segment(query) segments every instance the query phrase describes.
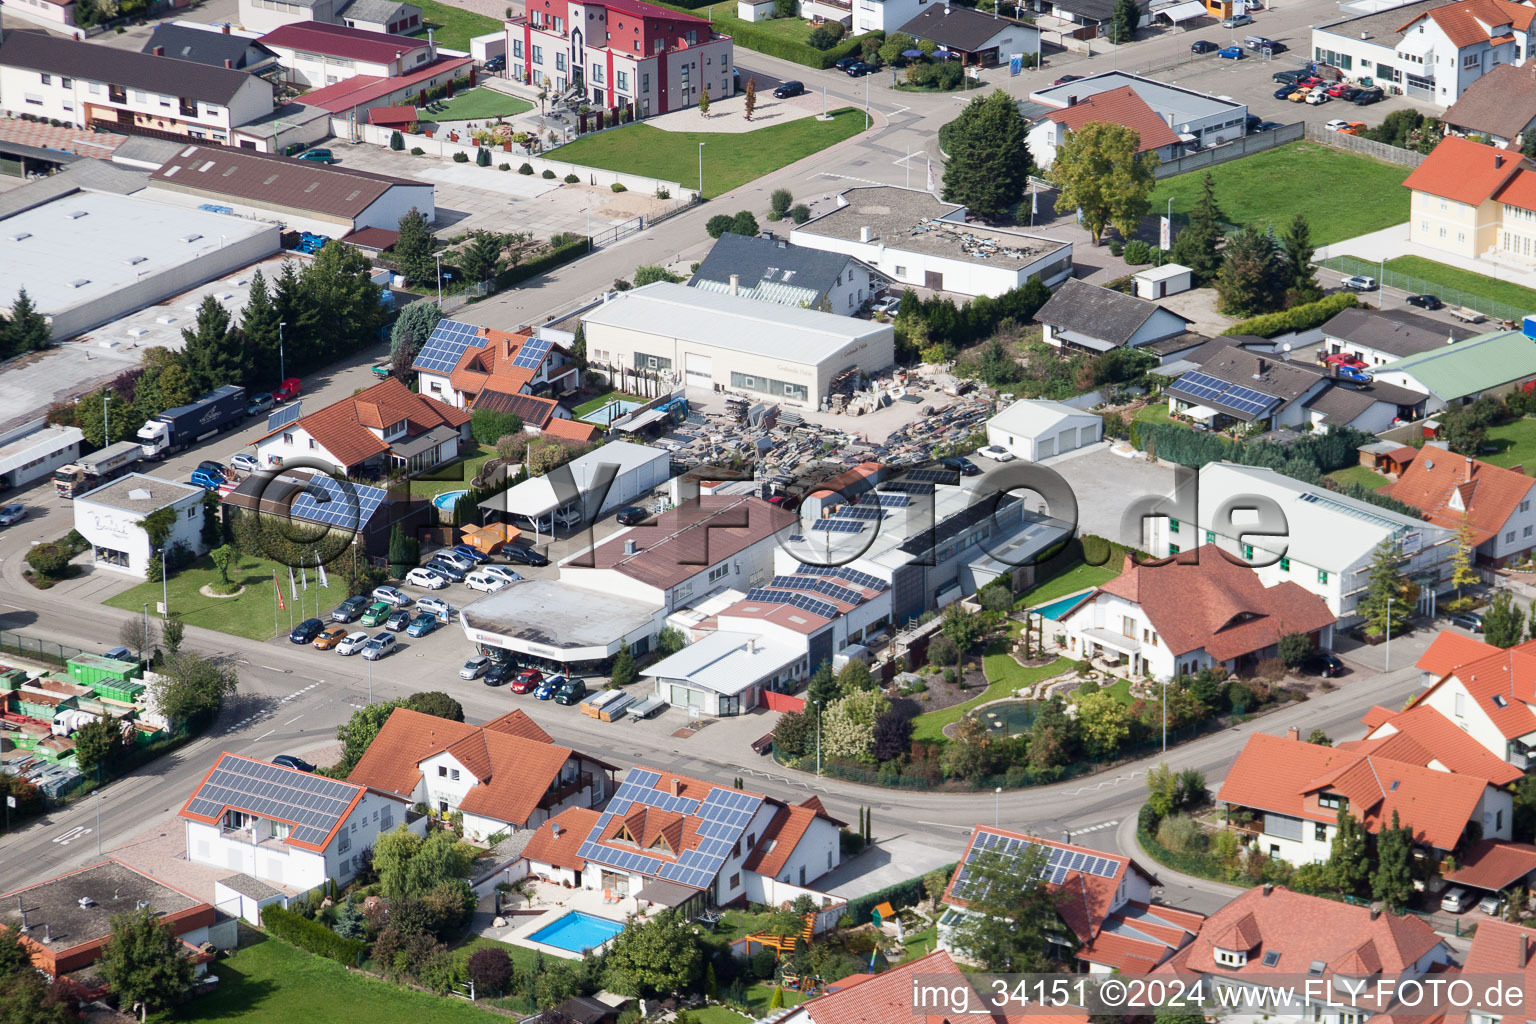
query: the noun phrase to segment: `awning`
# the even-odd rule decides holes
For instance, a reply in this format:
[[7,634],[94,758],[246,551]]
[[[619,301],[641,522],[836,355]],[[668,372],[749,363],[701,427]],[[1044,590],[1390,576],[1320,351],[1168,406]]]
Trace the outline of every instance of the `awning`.
[[405,441],[391,444],[391,452],[395,457],[410,458],[427,452],[458,435],[458,429],[445,425],[440,425],[423,434]]
[[635,895],[636,899],[667,907],[679,907],[703,892],[699,889],[660,879],[649,879]]
[[1128,653],[1137,653],[1141,646],[1139,640],[1105,629],[1096,627],[1083,630],[1082,636],[1121,652]]
[[1104,352],[1116,347],[1115,343],[1092,337],[1077,331],[1062,329],[1055,332],[1057,338],[1095,351]]
[[610,425],[610,429],[622,431],[636,431],[668,417],[671,413],[661,408],[653,408],[643,412],[615,419]]
[[1180,413],[1197,420],[1208,420],[1218,415],[1218,411],[1203,405],[1192,405],[1180,410]]
[[1206,15],[1208,13],[1204,4],[1198,0],[1186,0],[1153,12],[1158,17],[1166,17],[1171,23],[1176,24]]

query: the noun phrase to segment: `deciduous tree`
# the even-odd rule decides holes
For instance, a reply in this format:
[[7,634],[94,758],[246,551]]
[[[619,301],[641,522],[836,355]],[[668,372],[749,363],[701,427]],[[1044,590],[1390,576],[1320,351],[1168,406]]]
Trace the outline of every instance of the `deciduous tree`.
[[1510,594],[1504,590],[1496,594],[1482,613],[1484,631],[1482,638],[1485,642],[1501,648],[1513,647],[1523,639],[1525,623],[1524,613],[1513,604]]
[[975,853],[967,863],[966,877],[957,895],[966,900],[969,913],[962,915],[951,931],[950,945],[992,972],[1041,972],[1049,969],[1047,929],[1057,918],[1052,896],[1042,878],[1046,850],[1038,844],[1028,844],[1020,855],[1008,859],[989,851]]
[[1107,692],[1102,691],[1079,697],[1077,701],[1078,718],[1085,747],[1090,755],[1097,758],[1106,758],[1114,756],[1130,733],[1131,717],[1125,705]]
[[1457,529],[1455,545],[1451,554],[1452,573],[1450,579],[1451,584],[1455,586],[1459,597],[1464,586],[1473,585],[1480,581],[1480,576],[1473,566],[1475,547],[1473,529],[1469,517],[1464,513],[1460,524]]
[[618,935],[606,955],[603,974],[605,987],[624,995],[654,997],[678,994],[692,990],[699,978],[703,967],[703,949],[686,921],[676,911],[667,910],[651,918],[644,924],[633,923]]
[[1131,238],[1150,207],[1150,196],[1155,186],[1154,172],[1158,161],[1155,153],[1137,154],[1141,144],[1139,133],[1127,126],[1102,122],[1090,122],[1073,132],[1059,145],[1048,176],[1060,189],[1056,204],[1058,210],[1081,210],[1083,224],[1090,232],[1095,244],[1099,244],[1105,227],[1113,223],[1124,237]]
[[1413,856],[1413,833],[1410,827],[1401,826],[1398,813],[1394,808],[1390,827],[1382,830],[1377,836],[1376,853],[1377,865],[1371,877],[1372,893],[1375,899],[1383,901],[1391,909],[1396,910],[1406,906],[1415,893],[1412,874]]
[[1346,808],[1341,807],[1337,813],[1335,834],[1330,845],[1330,856],[1326,866],[1325,876],[1332,887],[1338,892],[1348,895],[1361,891],[1368,881],[1371,868],[1366,831]]
[[426,218],[414,206],[398,223],[399,237],[393,249],[395,262],[404,276],[413,284],[435,283],[436,267],[433,236]]
[[97,966],[110,989],[117,995],[122,1006],[141,1009],[141,1020],[147,1010],[158,1010],[171,1006],[182,998],[192,981],[193,969],[170,922],[158,916],[152,906],[116,915],[111,917],[111,933]]
[[749,76],[748,80],[745,87],[745,96],[744,103],[746,120],[751,121],[756,105],[756,85],[755,76]]

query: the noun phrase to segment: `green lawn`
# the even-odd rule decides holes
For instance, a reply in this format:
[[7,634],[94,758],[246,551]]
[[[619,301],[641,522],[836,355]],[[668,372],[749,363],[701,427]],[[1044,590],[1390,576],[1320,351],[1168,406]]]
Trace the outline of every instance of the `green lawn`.
[[611,392],[581,404],[573,409],[573,414],[576,419],[580,419],[614,401],[622,400],[643,403],[648,400],[643,397],[619,392]]
[[169,1020],[239,1022],[246,1024],[291,1024],[295,1022],[367,1021],[371,1024],[483,1024],[507,1020],[456,999],[440,997],[353,973],[334,961],[302,952],[278,940],[264,938],[209,967],[221,979],[215,993],[182,1006]]
[[538,951],[527,947],[503,942],[481,936],[476,936],[452,950],[456,960],[461,959],[465,961],[477,950],[488,947],[502,949],[507,953],[520,973],[527,973],[532,971],[538,961]]
[[1400,186],[1411,169],[1309,142],[1296,142],[1212,167],[1159,181],[1151,200],[1152,211],[1162,213],[1172,196],[1175,218],[1184,222],[1199,196],[1206,173],[1214,179],[1216,199],[1228,222],[1253,225],[1263,229],[1272,225],[1277,236],[1297,213],[1305,214],[1310,224],[1313,244],[1321,246],[1402,223],[1409,218],[1409,193]]
[[1134,415],[1134,421],[1152,424],[1175,422],[1169,415],[1167,401],[1162,401],[1148,403]]
[[1104,566],[1093,566],[1080,562],[1029,591],[1020,599],[1019,607],[1032,607],[1047,603],[1084,589],[1101,585],[1118,576],[1122,560],[1118,556]]
[[424,36],[429,28],[434,29],[434,41],[438,46],[457,50],[470,51],[472,37],[503,30],[503,23],[492,18],[433,0],[412,0],[422,11],[422,26],[416,34]]
[[713,198],[861,132],[865,126],[865,114],[849,106],[833,112],[829,121],[807,118],[743,133],[671,132],[640,123],[578,139],[547,154],[552,159],[677,182],[686,187],[697,184],[699,173],[699,143],[705,143],[703,158],[704,196]]
[[[168,581],[169,608],[187,624],[264,642],[275,635],[273,577],[276,572],[283,588],[283,599],[289,609],[277,612],[277,632],[287,632],[293,623],[308,617],[321,616],[348,596],[342,578],[352,553],[344,552],[328,565],[331,587],[318,588],[312,566],[308,573],[309,591],[300,590],[298,603],[291,599],[288,586],[288,567],[267,560],[243,556],[230,569],[231,580],[245,583],[246,591],[236,598],[211,598],[200,594],[200,587],[218,582],[220,576],[206,555]],[[147,604],[152,615],[162,598],[162,583],[145,582],[111,598],[105,603],[113,607],[138,612]]]
[[1526,418],[1503,425],[1489,428],[1486,435],[1486,444],[1498,446],[1498,451],[1479,455],[1482,460],[1502,467],[1522,466],[1527,475],[1536,475],[1536,419]]
[[1440,289],[1444,301],[1451,302],[1452,298],[1443,294],[1446,289],[1455,289],[1492,301],[1527,310],[1536,310],[1536,291],[1528,288],[1415,256],[1400,256],[1386,262],[1384,269],[1419,278]]
[[445,101],[445,108],[432,114],[431,119],[440,122],[444,121],[473,120],[488,118],[508,117],[528,111],[533,105],[522,99],[486,88],[480,87],[457,95],[451,100]]
[[473,448],[467,449],[465,457],[443,466],[437,467],[420,476],[410,479],[410,491],[412,498],[430,498],[447,491],[467,488],[484,463],[495,455],[494,447],[475,443]]
[[[804,44],[811,30],[809,22],[797,17],[777,18],[750,23],[750,30],[760,34],[781,38],[787,41]],[[657,5],[685,12],[712,21],[716,31],[725,34],[732,34],[734,25],[745,24],[736,14],[736,4],[732,2],[714,4],[707,8],[690,9],[662,2]],[[745,85],[745,75],[741,85]]]
[[710,1005],[690,1011],[690,1017],[698,1024],[749,1024],[749,1018],[737,1011],[729,1007],[718,1005]]
[[914,720],[913,740],[943,741],[943,727],[959,720],[966,712],[986,702],[1010,696],[1015,689],[1027,686],[1060,673],[1064,669],[1060,659],[1036,668],[1025,668],[1019,665],[1008,652],[1008,642],[998,640],[988,650],[983,660],[984,671],[990,685],[982,694],[963,703],[917,716]]
[[908,934],[903,943],[906,954],[908,960],[931,953],[936,947],[936,925],[930,925],[920,931]]
[[1370,490],[1380,489],[1390,483],[1388,479],[1375,471],[1360,465],[1355,465],[1328,473],[1327,477],[1345,486],[1358,483]]

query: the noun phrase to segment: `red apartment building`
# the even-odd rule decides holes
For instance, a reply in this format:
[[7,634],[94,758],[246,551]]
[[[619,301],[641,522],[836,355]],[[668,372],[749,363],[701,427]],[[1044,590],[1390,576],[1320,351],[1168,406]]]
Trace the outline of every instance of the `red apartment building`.
[[528,0],[526,13],[507,22],[509,71],[532,85],[547,80],[554,96],[576,91],[594,105],[613,109],[630,105],[636,119],[696,105],[705,87],[713,100],[733,95],[733,51],[731,37],[714,33],[709,21],[636,0]]

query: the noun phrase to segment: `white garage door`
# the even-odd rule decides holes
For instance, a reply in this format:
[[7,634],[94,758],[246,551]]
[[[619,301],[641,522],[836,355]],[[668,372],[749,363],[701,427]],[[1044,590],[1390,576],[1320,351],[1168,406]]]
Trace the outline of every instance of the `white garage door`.
[[693,386],[712,387],[713,383],[712,366],[712,360],[710,356],[686,353],[685,360],[686,383]]
[[1056,438],[1050,437],[1038,439],[1036,445],[1036,462],[1052,456],[1056,455]]
[[1078,433],[1076,428],[1067,428],[1058,435],[1058,443],[1059,451],[1063,453],[1074,449],[1078,444]]

